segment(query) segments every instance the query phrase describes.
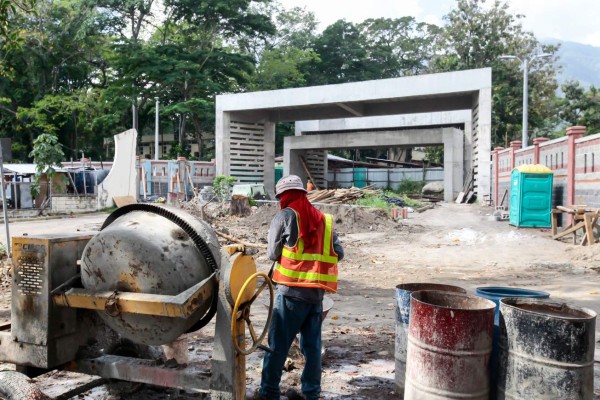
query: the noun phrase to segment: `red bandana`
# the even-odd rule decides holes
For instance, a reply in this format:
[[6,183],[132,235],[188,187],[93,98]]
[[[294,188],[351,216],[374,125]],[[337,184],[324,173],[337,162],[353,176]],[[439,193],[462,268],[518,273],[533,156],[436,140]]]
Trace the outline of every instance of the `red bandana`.
[[281,209],[291,208],[299,214],[300,220],[300,230],[299,235],[304,241],[306,245],[313,245],[316,239],[315,231],[322,222],[324,218],[323,214],[312,205],[308,200],[306,196],[306,193],[300,190],[287,190],[280,195],[280,203]]

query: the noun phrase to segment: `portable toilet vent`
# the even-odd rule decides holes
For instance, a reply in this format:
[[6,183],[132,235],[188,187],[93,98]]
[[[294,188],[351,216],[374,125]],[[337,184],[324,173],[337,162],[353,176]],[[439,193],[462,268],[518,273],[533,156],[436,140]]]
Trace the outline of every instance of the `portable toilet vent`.
[[544,165],[536,164],[525,164],[513,169],[511,177],[510,211],[509,216],[509,224],[519,227],[536,227],[549,228],[551,224],[552,196],[553,184],[553,171]]

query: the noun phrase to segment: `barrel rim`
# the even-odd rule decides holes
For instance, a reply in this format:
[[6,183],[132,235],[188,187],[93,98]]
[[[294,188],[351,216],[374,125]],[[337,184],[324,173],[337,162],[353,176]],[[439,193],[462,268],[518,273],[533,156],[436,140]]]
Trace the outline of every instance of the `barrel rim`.
[[[434,291],[421,290],[423,291],[418,291],[412,292],[410,296],[412,301],[413,300],[421,304],[430,306],[434,306],[441,309],[461,311],[462,312],[480,312],[489,310],[493,311],[496,309],[496,305],[493,301],[481,297],[468,294],[464,293],[438,291],[432,290]],[[450,295],[450,297],[459,297],[468,298],[472,300],[477,300],[483,304],[487,304],[487,307],[469,308],[459,308],[430,303],[423,301],[418,298],[418,294],[427,292],[430,292],[434,294],[443,293]]]
[[[593,310],[586,307],[577,307],[565,302],[561,302],[538,299],[530,298],[509,297],[500,299],[500,309],[507,307],[521,311],[521,312],[533,314],[545,317],[551,317],[557,319],[572,321],[587,321],[595,319],[597,317],[597,313]],[[532,310],[522,308],[515,304],[510,303],[552,305],[558,307],[567,307],[572,310],[582,313],[588,314],[588,317],[579,316],[557,315],[552,315]]]
[[[423,290],[432,291],[445,291],[449,292],[462,293],[466,294],[467,290],[459,286],[446,284],[423,282],[414,282],[410,283],[404,283],[396,285],[396,289],[408,292],[423,291]],[[409,289],[410,286],[414,287],[425,286],[430,287],[428,288],[419,289],[413,290]],[[457,289],[459,290],[443,290],[448,288]]]
[[[505,286],[507,287],[499,286],[486,286],[482,287],[476,287],[476,294],[482,294],[499,297],[522,297],[524,298],[538,296],[544,296],[549,299],[551,293],[544,291],[513,287]],[[495,290],[502,291],[516,291],[509,295],[505,295],[501,293],[494,292]]]

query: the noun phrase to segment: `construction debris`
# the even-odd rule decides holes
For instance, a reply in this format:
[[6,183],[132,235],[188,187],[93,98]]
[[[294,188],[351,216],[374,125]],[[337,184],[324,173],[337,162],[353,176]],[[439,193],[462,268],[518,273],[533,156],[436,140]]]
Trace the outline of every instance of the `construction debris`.
[[311,191],[307,196],[308,200],[313,203],[338,204],[350,203],[367,195],[372,195],[379,196],[383,192],[379,189],[376,189],[374,185],[370,185],[361,189],[354,187],[346,189],[329,189]]
[[229,235],[217,230],[215,230],[216,234],[221,237],[229,241],[236,243],[241,244],[247,247],[257,248],[262,249],[266,249],[267,245],[259,243],[253,243],[242,240],[230,235]]

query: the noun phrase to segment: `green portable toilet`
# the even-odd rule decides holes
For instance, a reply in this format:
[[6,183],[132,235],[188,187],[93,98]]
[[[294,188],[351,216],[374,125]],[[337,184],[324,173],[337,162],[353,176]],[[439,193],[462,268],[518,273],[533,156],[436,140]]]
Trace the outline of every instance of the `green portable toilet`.
[[540,227],[549,228],[551,224],[552,196],[553,184],[553,171],[544,165],[536,164],[525,164],[513,169],[511,177],[511,187],[509,221],[510,224],[518,227]]

